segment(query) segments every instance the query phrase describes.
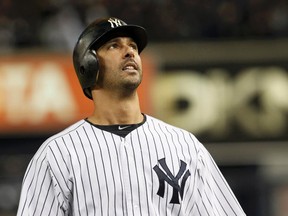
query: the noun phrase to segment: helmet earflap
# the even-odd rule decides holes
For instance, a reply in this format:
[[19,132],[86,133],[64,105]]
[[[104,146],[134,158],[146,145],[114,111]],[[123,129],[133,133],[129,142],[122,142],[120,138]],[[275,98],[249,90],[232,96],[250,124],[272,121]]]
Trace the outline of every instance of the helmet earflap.
[[83,87],[84,93],[88,98],[92,99],[92,96],[90,87],[95,86],[98,73],[99,73],[99,64],[96,52],[95,50],[88,49],[85,53],[81,62],[80,69],[80,75],[79,79],[84,81],[85,82],[85,86],[90,86],[87,88]]

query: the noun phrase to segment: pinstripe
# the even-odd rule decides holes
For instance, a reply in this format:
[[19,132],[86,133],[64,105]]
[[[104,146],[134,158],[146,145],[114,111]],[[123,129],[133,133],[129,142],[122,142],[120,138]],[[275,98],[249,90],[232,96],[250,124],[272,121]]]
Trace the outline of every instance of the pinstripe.
[[[197,188],[196,184],[199,179],[197,176],[198,176],[198,168],[199,164],[198,155],[199,151],[197,147],[196,146],[195,144],[194,146],[194,151],[196,152],[196,156],[197,158],[195,166],[197,168],[194,171],[194,179],[195,179],[193,183],[193,189],[189,199],[189,201],[194,199],[193,198],[193,197],[196,192]],[[197,201],[195,198],[193,202],[195,202],[198,212],[199,210],[199,209],[197,205]],[[195,137],[191,137],[193,136],[189,134],[189,138],[193,141],[194,144],[194,140],[193,138]],[[187,206],[188,208],[188,205]]]
[[[209,183],[209,182],[206,181],[205,183],[206,183],[210,190],[213,195],[214,196],[215,196],[217,200],[219,200],[211,187]],[[205,195],[206,196],[209,203],[210,203],[211,207],[213,207],[213,206],[210,200],[211,198],[211,193],[210,196],[207,194],[207,191],[204,191]],[[222,210],[225,214],[226,216],[227,214],[224,207],[220,205]],[[204,178],[203,180],[202,175],[200,178],[204,185]],[[215,209],[217,210],[218,213],[218,210],[215,205]]]
[[[117,150],[115,138],[111,133],[111,137],[113,141],[114,147],[114,149],[116,153],[117,161],[117,166],[120,174],[121,172],[119,154],[119,152]],[[124,193],[121,193],[122,210],[122,214],[125,215],[124,206],[125,206],[124,201],[125,203]],[[124,191],[123,183],[123,179],[122,174],[120,177],[121,189],[119,190]],[[116,209],[115,210],[116,212]]]
[[[31,170],[33,166],[33,164],[36,165],[34,164],[38,164],[38,160],[40,159],[40,155],[39,158],[38,156],[35,163],[35,157],[36,159],[35,155],[31,160],[28,167],[24,177],[23,183],[26,179],[28,174],[32,172],[33,174],[33,178],[34,180],[34,176],[36,173],[36,166],[34,167],[34,171],[31,171]],[[42,145],[38,151],[41,156],[44,151],[46,147],[46,145],[43,145],[43,147]],[[32,185],[32,182],[31,183]],[[30,188],[30,185],[29,186]]]
[[[201,143],[190,133],[181,129],[171,126],[152,117],[146,115],[146,122],[123,138],[115,134],[101,130],[82,120],[45,141],[31,160],[24,175],[21,194],[17,216],[49,216],[93,216],[147,216],[177,216],[191,215],[196,216],[218,216],[229,215],[241,216],[245,215],[232,191],[211,156]],[[179,185],[183,183],[179,197],[179,203],[170,203],[172,196],[175,192],[173,186],[164,181],[163,198],[156,194],[161,184],[159,178],[153,169],[154,166],[158,166],[162,169],[158,161],[163,165],[164,159],[167,175],[180,176]],[[182,173],[184,168],[192,174],[187,178],[182,178],[178,173]],[[180,171],[180,161],[186,164],[181,172]]]
[[[70,176],[70,171],[68,167],[67,162],[65,159],[63,154],[65,154],[61,150],[59,146],[61,144],[59,144],[61,140],[63,142],[64,142],[64,138],[62,137],[59,142],[58,140],[58,143],[56,139],[55,142],[57,148],[57,152],[61,155],[61,161],[64,163],[66,170],[69,174]],[[55,154],[53,152],[51,148],[50,149],[53,154],[54,158],[54,159],[57,163],[59,171],[60,170],[62,177],[63,181],[65,184],[67,188],[67,190],[69,190],[72,197],[73,192],[71,190],[68,185],[68,182],[72,183],[70,179],[67,180],[64,176],[63,171],[62,173],[62,168],[60,168],[60,164],[59,166],[58,161]],[[68,198],[65,196],[67,200],[69,206],[70,205],[71,207],[71,204]],[[52,168],[51,171],[52,172],[53,172]],[[59,160],[60,162],[60,157]],[[61,186],[60,188],[62,188]]]
[[[75,187],[75,193],[77,193],[73,196],[76,197],[77,200],[76,200],[78,208],[78,214],[81,215],[80,208],[79,198],[78,187]],[[75,171],[73,166],[71,166],[74,177],[75,175]],[[65,141],[64,141],[66,149],[67,149],[68,152],[69,150],[69,148],[67,146]],[[78,180],[79,179],[75,178],[75,185],[77,185]],[[71,137],[71,135],[69,135],[69,140],[70,138],[71,143],[73,143],[73,141]],[[70,152],[69,156],[71,161],[72,161],[72,157]]]
[[[140,194],[140,186],[139,179],[139,175],[137,167],[137,165],[138,164],[134,163],[135,168],[135,172],[137,181],[138,193],[134,195],[132,193],[131,196],[133,196],[137,195],[139,197],[143,196]],[[135,154],[135,147],[136,146],[132,145],[131,144],[132,150],[134,161],[136,161]],[[141,204],[139,201],[140,211],[140,215],[142,215],[141,208]],[[133,143],[132,138],[130,135],[131,143]],[[140,199],[139,200],[140,202]]]
[[[107,197],[107,204],[109,207],[110,203],[110,200],[108,188],[107,174],[106,173],[104,164],[103,155],[99,140],[97,136],[96,137],[96,133],[94,129],[94,127],[92,130],[97,141],[97,146],[99,150],[100,154],[101,163],[102,165],[105,182],[105,187],[106,185],[105,189],[107,190],[105,190]],[[103,204],[103,200],[101,204],[102,206]],[[103,210],[103,214],[104,216],[104,212]],[[109,209],[105,210],[108,211],[108,210]],[[101,192],[101,189],[100,190]]]
[[[212,169],[216,171],[218,175],[216,176],[222,178],[222,181],[218,181],[216,180],[214,175],[211,175],[212,179],[213,179],[214,183],[217,187],[220,192],[221,192],[222,198],[220,199],[218,196],[214,194],[215,196],[218,200],[225,199],[230,208],[234,213],[236,216],[236,214],[233,209],[226,197],[224,191],[223,193],[223,188],[225,189],[229,187],[228,186],[227,184],[223,185],[226,187],[224,187],[219,186],[218,182],[224,182],[223,179],[223,178],[218,168],[217,167],[216,168],[214,163],[211,164],[214,165],[214,169]],[[206,182],[210,189],[211,191],[211,187],[209,183],[209,181],[208,183],[206,179]],[[206,168],[205,169],[209,170],[209,172],[211,172],[209,168],[204,166],[206,165],[204,164],[202,165]],[[227,216],[228,214],[225,209],[227,208],[223,208],[223,212],[224,211]],[[230,192],[230,191],[228,192],[232,195]]]
[[[145,184],[146,191],[145,189],[146,197],[147,208],[148,206],[149,206],[148,194],[147,177],[145,176],[145,172],[144,159],[143,154],[141,154],[142,166],[143,175]],[[145,142],[146,143],[148,150],[149,154],[148,155],[149,159],[150,167],[152,167],[151,164],[151,154],[149,148],[149,146],[147,140],[146,134],[144,132]],[[137,137],[140,144],[140,151],[143,152],[142,147],[142,143],[140,143],[141,140],[138,129],[137,132]],[[148,213],[149,216],[150,214],[150,210],[148,207],[147,209]],[[151,177],[152,175],[152,168],[151,170]],[[144,142],[143,145],[144,147]],[[141,203],[140,206],[141,208]]]
[[[71,199],[72,200],[74,196],[74,193],[71,188],[68,187],[67,190],[69,190],[70,194],[69,193],[70,197],[70,200],[68,196],[67,198],[67,202],[69,203],[67,203],[69,207],[67,208],[72,209]],[[70,152],[67,151],[67,147],[65,141],[64,143],[64,138],[62,137],[63,144],[64,148],[65,148],[71,162],[71,157]],[[68,182],[72,185],[73,185],[73,181],[70,179],[68,179]],[[77,191],[75,189],[75,194],[76,192],[75,196],[77,195]],[[68,170],[69,175],[71,174],[70,170]],[[60,188],[61,192],[63,190],[61,186]],[[72,169],[72,173],[74,173],[73,167]],[[65,197],[67,197],[64,194],[62,195]],[[60,193],[60,191],[58,195],[59,197]],[[51,172],[53,172],[52,170],[51,168]],[[55,184],[54,187],[56,187]],[[62,193],[64,193],[63,191]]]
[[[187,166],[191,166],[192,162],[194,157],[190,150],[190,147],[187,143],[180,140],[179,133],[176,132],[174,128],[172,128],[171,130],[170,128],[171,140],[173,140],[173,143],[180,143],[183,145],[173,145],[172,143],[172,146],[175,146],[175,150],[177,153],[179,159],[178,160],[178,161],[183,160],[183,161],[187,161]],[[188,190],[188,188],[190,184],[186,185],[185,186],[185,190],[183,194],[185,196]],[[187,153],[186,152],[185,154],[183,149],[185,144],[186,144],[186,148],[188,149]],[[181,204],[178,215],[182,210],[183,206]],[[191,156],[187,157],[184,155],[188,153]],[[167,130],[169,129],[167,126]],[[188,160],[186,159],[189,158]]]
[[[208,194],[207,195],[207,191],[204,191],[204,194],[207,201],[208,204],[209,202],[210,208],[213,208],[213,205],[209,198],[210,198]],[[198,191],[199,193],[199,190]],[[213,195],[214,195],[214,194],[213,193]],[[203,199],[204,199],[204,198],[203,197]]]
[[[173,127],[171,131],[170,131],[166,125],[165,128],[167,132],[170,136],[170,141],[171,139],[172,143],[180,143],[179,138],[177,134],[177,132],[174,137],[172,133],[175,133],[175,130],[174,132]],[[178,158],[178,161],[183,160],[184,160],[183,148],[181,144],[180,146],[181,150],[181,153],[179,154],[178,145],[175,145],[171,144],[171,147],[174,147],[176,153]],[[180,215],[182,207],[182,204],[179,209],[178,208],[178,212],[176,208],[174,214]],[[173,213],[173,212],[175,205],[174,205],[171,210],[172,215]],[[180,154],[181,154],[183,155],[180,156]],[[176,140],[178,141],[175,141]]]
[[221,178],[222,183],[225,184],[225,185],[231,196],[234,200],[235,204],[236,203],[240,209],[241,207],[233,193],[230,189],[230,188],[227,182],[224,178],[215,162],[210,154],[209,153],[210,160],[213,165],[215,170],[217,170],[219,175]]
[[[189,202],[191,205],[191,210],[192,210],[194,205],[193,198],[195,192],[196,178],[197,172],[198,160],[196,160],[195,165],[196,168],[194,169],[193,178],[193,183],[188,185],[187,190],[187,191],[191,191],[190,195],[188,199],[186,207],[184,211],[185,215],[188,210],[189,206]],[[191,148],[190,147],[191,144],[193,147],[193,152],[197,152],[197,149],[195,144],[194,146],[194,141],[192,137],[193,136],[189,136],[190,142],[189,141],[185,136],[184,132],[182,130],[180,131],[184,141],[185,141],[186,144],[188,149],[189,149],[189,155],[193,156],[191,155],[193,155]],[[193,162],[191,161],[195,158],[191,158],[190,164],[190,167],[193,167]],[[189,188],[192,187],[192,189]],[[190,143],[190,145],[188,144]]]
[[[235,216],[236,214],[233,209],[226,197],[225,195],[219,186],[217,182],[214,178],[213,175],[212,177],[215,182],[215,183],[217,186],[222,195],[222,199],[221,197],[222,200],[224,198],[229,206],[230,206],[230,209],[234,212]],[[220,199],[216,194],[215,196],[218,200],[219,202],[220,200]],[[223,208],[223,209],[226,213],[226,209],[225,211],[226,208]],[[228,215],[227,212],[226,215]]]
[[[45,171],[45,174],[40,185],[40,191],[43,192],[43,190],[42,190],[44,182],[46,178],[46,176],[48,172],[48,166]],[[34,216],[37,209],[38,209],[37,206],[38,208],[39,199],[42,194],[39,193],[37,198],[36,199],[36,204],[35,205],[36,209],[35,207],[34,211],[32,215]]]
[[47,204],[47,199],[49,194],[48,191],[49,191],[51,187],[53,182],[52,181],[51,179],[50,184],[47,191],[44,202],[44,206],[43,204],[42,208],[40,212],[40,215],[44,214],[43,213],[43,209],[44,211],[45,204]]
[[192,210],[195,203],[196,203],[195,194],[196,187],[197,177],[197,171],[196,169],[194,170],[193,179],[194,179],[192,189],[192,194],[191,192],[188,199],[188,205],[187,203],[186,207],[184,211],[186,213],[188,211],[189,207],[189,204],[188,206],[189,202],[191,204],[190,206],[190,210],[189,212],[191,212],[191,210]]
[[[90,190],[91,192],[92,190],[92,186],[90,173],[88,163],[89,163],[88,160],[85,148],[82,141],[78,131],[77,132],[78,137],[81,142],[80,141],[85,157],[86,167],[87,171],[89,184]],[[93,211],[95,215],[95,202],[94,198],[93,193],[91,193],[93,206]],[[84,133],[87,137],[87,133],[84,127],[83,126]],[[88,209],[86,204],[87,211],[88,213]],[[83,185],[83,190],[85,191],[84,187]],[[91,207],[89,210],[90,213],[91,209]],[[85,192],[84,195],[86,195]]]
[[220,203],[221,208],[225,214],[226,215],[228,216],[228,213],[227,213],[225,208],[222,203],[217,196],[215,196],[218,201],[219,205]]
[[198,191],[200,198],[201,196],[201,202],[204,207],[205,211],[207,214],[208,215],[210,215],[207,209],[206,205],[203,200],[203,198],[199,189],[196,190]]
[[[61,174],[62,175],[57,178],[54,176],[56,176],[52,168],[51,170],[50,170],[54,177],[57,183],[59,184],[58,180],[60,179],[58,178],[62,177],[63,181],[64,180],[66,188],[69,190],[70,190],[65,180],[65,178],[60,165],[59,166],[59,162],[56,157],[53,150],[49,147],[50,151],[52,154],[54,158],[54,160],[56,163],[59,171],[60,171]],[[63,192],[62,187],[61,189],[63,194],[64,194],[64,190]],[[68,201],[68,197],[65,196],[65,197]]]
[[[159,130],[157,130],[158,128],[156,129],[155,123],[153,120],[152,124],[154,127],[154,129],[160,141],[160,142],[162,149],[163,156],[162,157],[166,158],[165,151],[164,149],[162,140],[160,134]],[[162,208],[163,209],[165,209],[166,211],[165,210],[166,216],[168,212],[167,212],[166,208],[167,210],[168,202],[168,192],[166,189],[166,202],[162,205],[164,205],[166,206]],[[161,202],[159,202],[159,212],[161,212],[161,208]],[[157,146],[157,144],[154,145]]]
[[195,204],[195,205],[197,209],[198,215],[202,216],[200,215],[202,215],[200,210],[198,204]]
[[[109,182],[108,179],[108,175],[107,173],[109,169],[106,169],[107,166],[105,168],[105,162],[107,165],[107,162],[104,158],[104,155],[102,147],[100,146],[100,142],[98,142],[100,153],[102,165],[103,167],[104,174],[106,185],[106,187],[107,191],[106,189],[108,200],[108,207],[107,212],[108,212],[111,207],[111,202],[108,183]],[[101,134],[105,142],[105,136],[103,131],[101,131]],[[109,148],[107,148],[107,152],[109,156]],[[107,147],[107,142],[106,145]],[[110,163],[111,165],[111,160]],[[106,213],[108,214],[109,214],[109,213]]]
[[57,209],[56,216],[57,216],[60,210],[60,206],[59,208],[60,204],[59,201],[57,205]]
[[[121,175],[123,182],[123,187],[122,196],[124,199],[125,200],[123,208],[123,215],[128,215],[128,200],[127,196],[128,194],[127,183],[126,179],[128,175],[127,174],[128,166],[125,166],[126,162],[126,158],[127,158],[125,150],[124,138],[120,137],[119,154],[119,161],[121,161],[121,163],[119,164],[121,168],[121,171],[122,175]],[[127,167],[127,169],[124,168]],[[130,183],[129,186],[130,188]]]
[[31,172],[32,166],[34,163],[35,157],[33,157],[28,165],[28,166],[24,175],[23,179],[23,183],[26,181],[27,175]]
[[[158,149],[157,151],[155,139],[152,132],[150,128],[151,126],[151,124],[147,124],[147,130],[148,128],[147,133],[148,131],[150,136],[151,135],[153,143],[152,141],[151,146],[153,146],[155,150],[156,154],[157,157],[155,158],[159,158]],[[148,143],[148,141],[146,133],[145,132],[145,137],[147,141],[147,147],[149,152],[148,156],[149,154],[150,164],[152,168],[152,162],[151,153],[152,151],[150,149],[150,143]],[[153,191],[153,187],[152,189],[151,198],[152,203],[154,200],[152,199],[156,196],[153,195],[157,192]],[[154,184],[153,177],[153,170],[151,169],[152,184],[154,185],[153,182]],[[160,199],[158,196],[158,200]],[[147,121],[149,121],[148,119]]]
[[[173,162],[173,160],[171,150],[171,145],[170,147],[169,142],[167,136],[167,135],[163,130],[163,129],[159,123],[158,124],[157,126],[158,126],[161,133],[161,134],[159,133],[160,138],[163,150],[164,152],[165,147],[164,149],[164,145],[168,147],[168,149],[167,153],[169,153],[170,159],[172,163],[172,168],[173,168],[172,172],[175,173],[176,171],[175,165],[176,166]],[[166,155],[165,158],[167,158]]]
[[[165,127],[160,130],[163,132],[163,133],[166,140],[166,142],[168,145],[169,151],[171,156],[171,160],[173,160],[172,157],[172,152],[171,148],[174,147],[175,149],[176,154],[177,158],[177,161],[180,161],[180,158],[177,151],[176,145],[171,145],[167,143],[169,143],[169,139],[167,138],[168,134],[169,134],[171,138],[170,141],[172,141],[172,143],[176,143],[177,142],[173,142],[173,138],[169,131],[168,130],[166,125]],[[172,163],[173,167],[174,173],[176,173],[175,163],[174,162]],[[175,206],[174,204],[171,209],[171,213],[172,213]],[[166,133],[162,130],[165,129],[167,133]]]
[[[155,130],[157,131],[156,132],[159,137],[159,138],[161,145],[163,153],[164,158],[168,157],[166,155],[168,154],[166,154],[163,142],[163,138],[160,133],[161,131],[162,133],[161,129],[159,129],[159,124],[157,124],[157,126],[159,130]],[[167,209],[169,200],[168,198],[169,198],[168,194],[168,190],[166,190],[166,202],[164,203],[165,207],[164,208],[162,207],[163,209]],[[168,215],[168,211],[166,210],[165,212],[166,216]],[[170,156],[170,161],[172,161],[172,159]],[[174,173],[174,168],[173,171]]]
[[[216,204],[214,208],[212,205],[212,208],[216,211],[213,212],[215,216],[216,215],[221,215],[218,208],[219,208]],[[207,198],[209,201],[208,197]],[[217,213],[216,214],[216,212],[217,212]]]
[[[107,147],[109,160],[110,162],[111,165],[112,163],[111,155],[110,151],[109,144],[106,139],[106,138],[103,133],[103,132],[102,130],[103,137],[105,141],[105,143]],[[112,164],[111,166],[111,170],[112,178],[113,183],[114,191],[116,191],[115,178],[114,173],[112,168]],[[114,196],[113,195],[114,199],[114,213],[116,216],[116,198],[118,197]]]
[[[39,179],[39,173],[40,175],[42,165],[45,159],[46,158],[43,158],[40,164],[40,167],[37,173],[37,176],[35,180],[36,183],[33,184],[36,184],[35,188],[37,188],[37,184]],[[33,194],[30,201],[28,205],[29,207],[31,205],[34,199],[35,193],[36,195],[36,189],[35,191],[34,189]],[[30,183],[29,187],[32,186],[33,182],[31,182],[31,185]]]
[[[129,175],[129,179],[130,193],[131,193],[130,195],[131,199],[131,203],[133,203],[133,197],[132,190],[133,192],[132,187],[131,174],[131,170],[130,165],[128,160],[126,161]],[[127,148],[125,148],[124,151],[126,155],[126,159],[128,159],[129,156],[128,155]],[[134,210],[134,208],[132,208],[132,214],[133,216],[135,215]],[[129,214],[129,209],[127,209],[127,213]]]
[[[86,134],[87,138],[89,142],[89,146],[90,146],[93,158],[93,162],[94,166],[93,168],[95,169],[96,175],[96,179],[98,183],[98,191],[100,191],[99,177],[97,168],[96,164],[95,155],[94,148],[92,146],[91,139],[90,141],[90,136],[89,136]],[[99,205],[100,209],[101,215],[103,215],[103,209],[101,204]],[[102,195],[101,193],[97,194],[99,195],[100,203],[102,203]],[[91,126],[91,130],[93,130],[92,125]],[[86,130],[84,131],[86,132]]]
[[[67,163],[64,158],[63,153],[59,147],[59,144],[56,139],[55,141],[57,148],[58,152],[60,153],[61,157],[62,160],[65,165],[67,172],[71,172],[70,171],[68,167]],[[56,160],[55,154],[54,157]],[[62,140],[63,142],[63,138],[62,136]],[[62,175],[63,177],[63,172]],[[51,147],[50,148],[51,150]]]
[[[81,160],[79,156],[80,150],[79,152],[80,148],[78,149],[75,147],[75,143],[74,138],[73,140],[71,136],[71,138],[74,150],[75,151],[78,162],[79,163],[80,173],[83,173],[83,169],[84,169],[82,165],[81,161],[83,157],[81,157]],[[87,216],[88,215],[87,198],[86,192],[83,180],[83,175],[80,175],[80,180],[82,188],[81,192],[83,192],[83,196],[85,201],[84,200],[86,212]],[[83,141],[79,140],[81,145],[78,145],[76,146],[80,147],[84,144],[81,142]],[[78,135],[78,131],[76,131],[77,136]],[[79,200],[81,201],[80,198]],[[80,212],[80,209],[79,210]]]
[[[177,168],[180,163],[180,158],[177,151],[176,146],[177,145],[173,145],[169,143],[174,139],[172,137],[170,141],[167,136],[168,136],[169,132],[167,129],[167,128],[166,124],[163,128],[161,125],[160,129],[162,133],[162,135],[165,139],[165,143],[167,143],[168,147],[168,151],[171,158],[173,170],[173,173],[177,174],[177,170],[176,166],[177,166]],[[176,151],[175,150],[176,154],[175,153],[176,161],[173,157],[174,154],[172,153],[172,149],[170,148],[174,147]],[[175,206],[174,204],[171,209],[171,213],[172,213]],[[164,130],[165,128],[166,132]],[[172,143],[174,143],[173,141]],[[160,124],[159,125],[160,127]]]
[[[32,173],[31,172],[34,174],[33,175],[32,179],[34,180],[36,173],[36,164],[35,166],[33,171],[32,171],[31,171],[33,162],[35,161],[35,158],[33,158],[30,164],[28,171],[26,172],[25,179],[26,180],[28,173]],[[29,181],[28,192],[31,189],[33,182],[32,180],[30,183]],[[29,204],[28,205],[29,207],[31,203],[35,193],[35,191],[33,191],[33,195]],[[25,206],[28,201],[28,197],[25,197]],[[39,158],[40,160],[40,157],[36,159],[36,163],[37,165]],[[43,159],[40,164],[40,167],[41,167],[42,162],[43,164],[44,159]],[[21,215],[23,215],[23,213],[24,209],[22,209]],[[38,173],[39,172],[42,170],[40,169],[39,169]]]
[[56,199],[55,197],[54,197],[51,203],[51,206],[49,210],[48,216],[50,216],[52,211],[53,205],[54,207],[54,203]]
[[[145,176],[145,169],[144,165],[143,152],[142,145],[144,145],[141,141],[139,134],[139,132],[137,129],[136,133],[137,131],[137,139],[140,144],[139,146],[141,154],[140,157],[141,155],[142,167],[142,175],[144,179],[145,189],[146,187],[145,194],[147,206],[148,211],[148,215],[150,215],[148,206],[149,206],[148,195],[147,188],[148,190],[147,184],[147,180]],[[141,203],[139,203],[141,215],[142,215]],[[151,164],[151,161],[149,161],[150,163]],[[140,189],[139,192],[140,194]],[[151,167],[151,165],[149,166]],[[141,169],[140,170],[141,172]]]
[[[148,128],[153,141],[153,145],[152,146],[154,147],[157,157],[157,158],[161,158],[160,154],[157,147],[158,146],[155,138],[155,133],[154,135],[155,128],[153,122],[154,121],[146,120],[149,121],[150,125],[149,123],[147,127],[148,127]],[[158,210],[159,213],[160,211],[160,203],[161,199],[158,195],[157,199],[157,203],[154,205],[157,206]],[[155,191],[153,194],[151,194],[154,198]],[[152,173],[152,168],[151,171]],[[154,202],[153,198],[152,199]],[[156,188],[155,190],[157,190]]]
[[[22,207],[22,209],[19,208],[18,211],[18,215],[19,215],[23,216],[26,205],[27,201],[27,198],[26,198]],[[20,208],[20,203],[19,206]],[[21,209],[21,213],[20,211]],[[21,201],[21,200],[20,199],[20,201]]]
[[[191,159],[190,157],[190,167],[193,159],[193,156],[192,156],[190,149],[187,143],[188,142],[183,142],[183,145],[180,145],[181,153],[184,160],[185,158],[185,156],[183,148],[184,148],[184,144],[186,144],[186,145],[189,150],[189,155],[191,155],[192,157]],[[172,128],[171,137],[175,139],[177,138],[177,142],[175,140],[175,144],[176,143],[182,143],[179,135],[175,129],[176,128]],[[186,210],[182,210],[184,205],[181,205],[179,211],[177,215],[181,215],[181,212],[184,211],[184,215]],[[186,190],[187,192],[183,195],[185,196],[189,190],[190,184],[186,186]],[[176,135],[176,138],[173,137],[175,137]],[[174,136],[172,135],[174,134]],[[172,133],[173,131],[173,134]]]

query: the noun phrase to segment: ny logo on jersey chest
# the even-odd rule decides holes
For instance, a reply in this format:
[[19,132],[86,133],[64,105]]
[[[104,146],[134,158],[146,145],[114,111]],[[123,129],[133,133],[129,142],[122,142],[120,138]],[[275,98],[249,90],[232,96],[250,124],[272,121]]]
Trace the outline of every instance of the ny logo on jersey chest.
[[[154,166],[153,169],[156,173],[158,177],[159,183],[159,188],[157,194],[158,195],[163,198],[164,197],[165,189],[165,182],[166,182],[173,188],[173,192],[172,197],[170,201],[170,203],[176,204],[180,204],[179,198],[179,194],[182,201],[183,197],[183,194],[185,186],[187,179],[191,174],[189,170],[186,170],[187,164],[181,160],[180,161],[180,168],[176,176],[174,176],[168,167],[166,163],[166,162],[165,158],[163,158],[159,160],[158,161],[161,168],[157,165]],[[180,185],[179,184],[179,180],[182,178]]]

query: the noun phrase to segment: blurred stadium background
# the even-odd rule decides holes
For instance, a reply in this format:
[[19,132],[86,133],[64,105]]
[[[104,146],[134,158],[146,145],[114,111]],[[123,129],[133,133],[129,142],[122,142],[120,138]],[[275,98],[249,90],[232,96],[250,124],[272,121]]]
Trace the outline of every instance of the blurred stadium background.
[[150,44],[143,54],[145,74],[143,85],[139,92],[142,102],[143,111],[194,133],[210,151],[230,184],[247,215],[260,216],[288,216],[288,71],[288,1],[284,0],[142,0],[40,0],[0,0],[0,7],[0,216],[14,216],[17,208],[22,179],[29,161],[39,146],[46,138],[74,122],[89,115],[92,105],[82,94],[72,66],[71,52],[79,34],[86,24],[98,17],[107,16],[116,16],[126,21],[144,26],[148,31]]

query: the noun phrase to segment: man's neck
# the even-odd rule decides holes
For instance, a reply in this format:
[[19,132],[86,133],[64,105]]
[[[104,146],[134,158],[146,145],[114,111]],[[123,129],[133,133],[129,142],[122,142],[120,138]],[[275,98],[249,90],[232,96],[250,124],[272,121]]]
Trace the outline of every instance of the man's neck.
[[94,111],[92,116],[88,117],[88,120],[95,124],[102,125],[128,124],[135,124],[139,123],[143,121],[143,116],[140,108],[139,101],[137,93],[130,97],[125,98],[121,98],[110,96],[110,97],[99,95],[95,97],[94,104]]

